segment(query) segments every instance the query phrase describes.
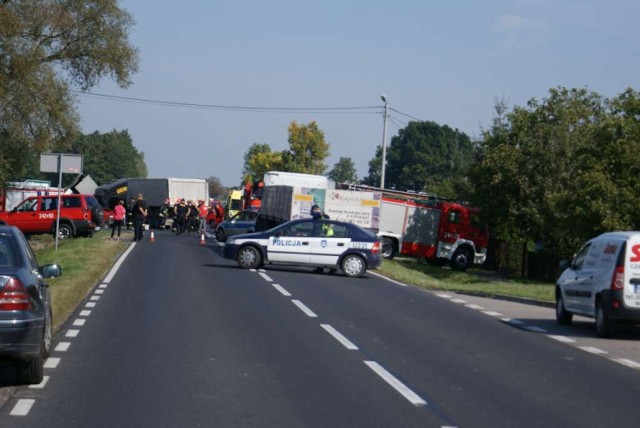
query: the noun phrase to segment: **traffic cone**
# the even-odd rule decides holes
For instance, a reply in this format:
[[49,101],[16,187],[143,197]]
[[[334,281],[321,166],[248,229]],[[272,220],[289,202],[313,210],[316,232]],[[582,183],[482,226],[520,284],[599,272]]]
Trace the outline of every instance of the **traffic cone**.
[[202,245],[200,246],[206,245],[205,240],[205,234],[203,233],[202,232],[199,244]]
[[152,229],[150,236],[148,240],[150,242],[155,242],[154,232]]

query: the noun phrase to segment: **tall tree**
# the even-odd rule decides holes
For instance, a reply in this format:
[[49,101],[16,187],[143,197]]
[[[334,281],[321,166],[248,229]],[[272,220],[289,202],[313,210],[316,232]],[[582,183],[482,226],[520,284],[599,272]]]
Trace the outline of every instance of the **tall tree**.
[[254,142],[245,153],[244,156],[244,161],[242,183],[248,181],[252,182],[256,180],[262,179],[265,173],[269,171],[282,169],[282,152],[272,152],[271,147],[265,143],[259,144]]
[[[456,185],[463,186],[464,178],[464,172],[471,162],[473,153],[473,144],[468,136],[457,129],[453,129],[446,125],[441,126],[434,122],[426,121],[412,121],[395,136],[391,140],[387,155],[386,180],[386,187],[394,187],[401,190],[411,190],[435,193],[442,193],[454,191]],[[445,196],[458,196],[449,194]]]
[[376,148],[375,156],[369,161],[368,166],[368,175],[362,179],[362,184],[377,187],[379,187],[381,183],[381,175],[382,153],[382,146],[378,145]]
[[335,163],[332,169],[328,174],[327,177],[337,183],[352,182],[357,182],[358,180],[356,169],[352,159],[349,157],[340,157],[339,161]]
[[15,0],[0,2],[0,184],[9,179],[21,179],[29,167],[37,163],[34,159],[44,150],[67,150],[76,135],[78,121],[71,89],[89,90],[105,77],[113,78],[121,87],[127,87],[131,81],[131,76],[137,69],[138,54],[128,39],[133,20],[130,14],[119,7],[117,0]]
[[319,175],[323,174],[326,169],[325,160],[329,154],[329,149],[330,145],[325,140],[325,133],[320,129],[315,121],[313,121],[306,125],[292,121],[288,128],[289,136],[288,140],[290,149],[283,154],[284,165],[283,166],[285,171]]
[[127,130],[119,131],[114,130],[107,133],[101,133],[97,131],[91,134],[83,135],[72,144],[71,153],[83,154],[83,168],[85,173],[90,174],[96,183],[104,184],[118,178],[129,177],[146,177],[147,169],[144,160],[144,154],[136,149]]
[[491,129],[485,131],[470,178],[475,185],[474,200],[482,206],[484,214],[493,226],[495,237],[513,241],[542,243],[545,250],[566,255],[571,254],[581,242],[604,231],[620,229],[635,229],[640,227],[640,217],[636,208],[640,193],[637,177],[640,172],[640,128],[637,117],[640,112],[640,95],[631,89],[610,101],[585,89],[554,88],[549,91],[549,96],[541,101],[532,98],[525,107],[515,107],[511,112],[497,116]]

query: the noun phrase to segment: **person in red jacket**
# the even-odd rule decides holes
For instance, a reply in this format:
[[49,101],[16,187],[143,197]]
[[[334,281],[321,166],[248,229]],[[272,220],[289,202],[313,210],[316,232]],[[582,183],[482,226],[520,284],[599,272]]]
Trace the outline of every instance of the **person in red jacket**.
[[118,203],[114,208],[114,220],[112,226],[111,239],[113,240],[116,229],[117,227],[117,240],[119,240],[121,234],[121,230],[126,214],[126,210],[124,204],[124,200],[119,199]]

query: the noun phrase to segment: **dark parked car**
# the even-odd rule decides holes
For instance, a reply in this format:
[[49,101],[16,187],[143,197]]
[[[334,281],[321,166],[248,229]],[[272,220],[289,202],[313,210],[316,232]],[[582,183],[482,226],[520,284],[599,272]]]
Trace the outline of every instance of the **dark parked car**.
[[216,239],[221,242],[225,242],[228,237],[240,234],[255,232],[256,220],[259,211],[253,210],[244,210],[233,216],[233,217],[218,224],[216,228]]
[[59,276],[62,268],[53,264],[39,266],[31,248],[22,232],[16,226],[0,226],[0,357],[14,361],[17,369],[18,382],[37,384],[43,380],[43,362],[50,355],[52,336],[52,316],[48,286],[44,279]]

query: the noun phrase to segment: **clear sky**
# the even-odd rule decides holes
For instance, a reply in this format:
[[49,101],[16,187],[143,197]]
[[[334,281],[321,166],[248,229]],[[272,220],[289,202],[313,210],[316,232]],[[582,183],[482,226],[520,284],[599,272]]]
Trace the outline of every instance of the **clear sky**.
[[[390,107],[409,115],[459,129],[475,138],[492,123],[494,99],[507,99],[510,106],[523,105],[532,98],[544,98],[552,86],[586,87],[605,96],[612,97],[629,87],[640,90],[640,0],[394,0],[327,0],[317,1],[269,0],[224,1],[212,0],[128,0],[120,2],[137,20],[130,39],[140,50],[140,69],[127,91],[106,80],[91,91],[102,94],[212,105],[271,107],[334,107],[381,106],[380,94],[386,95]],[[243,155],[252,143],[267,143],[275,150],[287,149],[287,125],[293,120],[305,123],[316,120],[331,145],[327,172],[341,156],[352,157],[360,177],[367,175],[368,163],[382,139],[382,110],[367,110],[361,114],[313,114],[229,111],[110,101],[81,96],[78,105],[83,132],[128,129],[138,150],[144,151],[150,177],[219,177],[226,186],[240,185]],[[392,111],[387,141],[411,119]]]

